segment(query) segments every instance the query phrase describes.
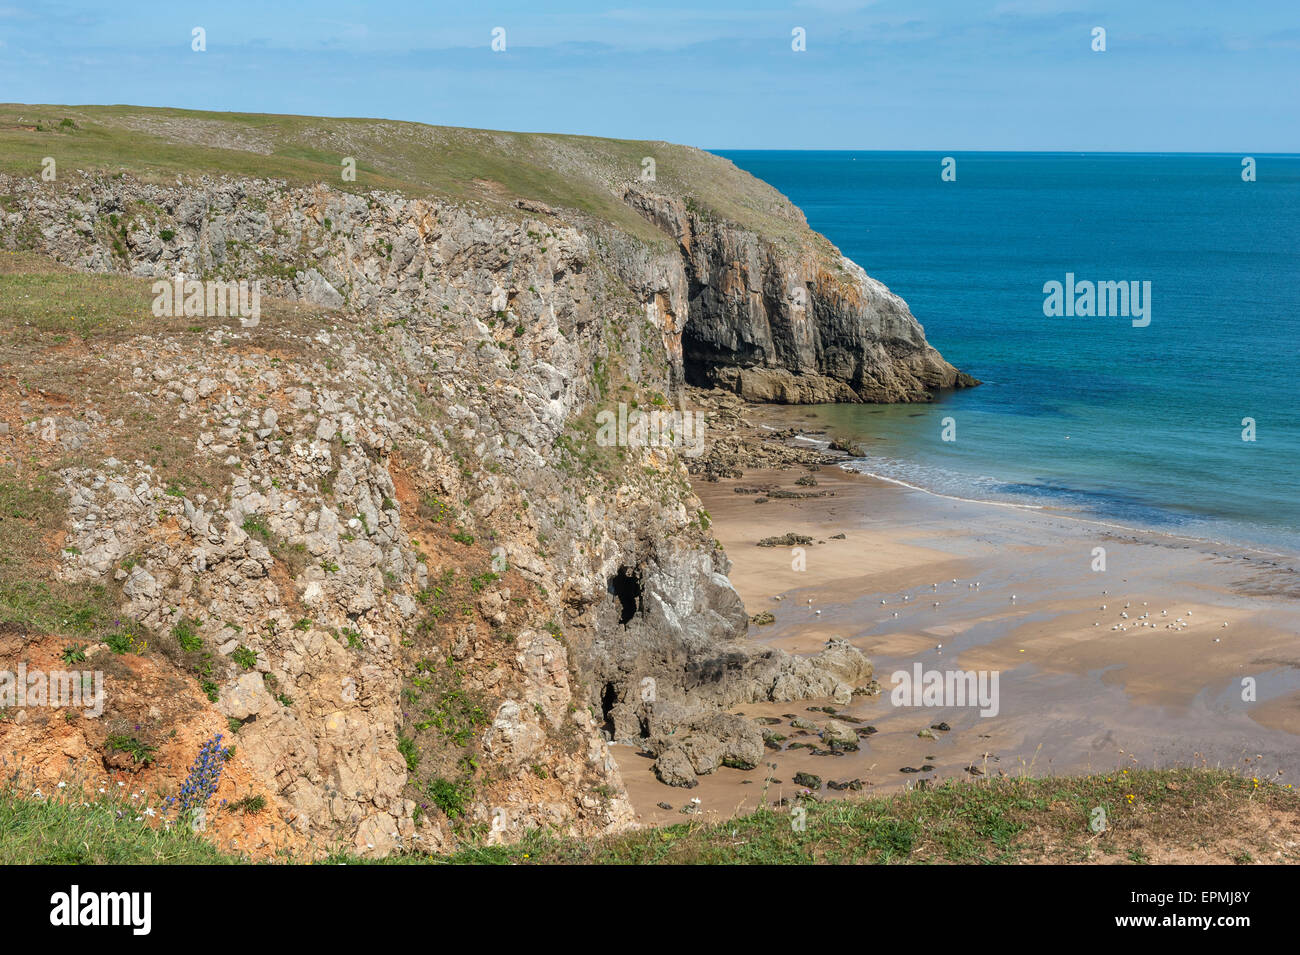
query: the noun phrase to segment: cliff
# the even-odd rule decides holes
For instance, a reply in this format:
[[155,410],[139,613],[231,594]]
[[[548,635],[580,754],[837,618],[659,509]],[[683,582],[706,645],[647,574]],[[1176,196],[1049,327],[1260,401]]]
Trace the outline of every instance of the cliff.
[[693,385],[730,389],[750,401],[798,403],[926,401],[935,389],[967,387],[978,383],[949,364],[926,342],[922,328],[903,301],[807,227],[800,212],[790,209],[803,229],[784,243],[693,208],[689,200],[657,194],[637,184],[625,188],[624,200],[677,241],[687,288],[685,320],[681,321],[680,356],[686,380]]
[[[96,719],[53,720],[43,712],[0,723],[5,749],[26,754],[41,779],[76,761],[175,782],[162,768],[115,761],[107,741],[129,736],[183,766],[199,739],[183,727],[231,725],[239,742],[230,777],[290,825],[239,821],[244,842],[270,852],[285,840],[382,854],[403,846],[446,848],[469,837],[514,838],[537,826],[584,836],[634,824],[608,739],[635,742],[657,757],[660,777],[682,785],[719,762],[755,766],[763,748],[756,729],[721,709],[748,700],[848,695],[870,680],[870,663],[844,644],[803,660],[748,644],[746,615],[675,446],[610,446],[598,434],[601,411],[680,407],[686,381],[715,383],[763,400],[913,400],[963,379],[929,347],[905,305],[831,250],[783,197],[716,157],[677,146],[445,129],[369,121],[191,114],[157,109],[0,107],[5,149],[0,169],[0,324],[0,450],[7,462],[0,497],[33,502],[0,520],[0,542],[23,559],[0,564],[0,620],[10,624],[3,660],[54,659],[70,640],[110,673],[107,711]],[[179,272],[187,281],[260,281],[263,298],[257,317],[216,314],[201,295],[168,295]],[[638,180],[642,156],[658,156],[656,183]],[[58,163],[53,181],[33,177],[47,154]],[[357,183],[338,177],[349,156],[357,161]]]

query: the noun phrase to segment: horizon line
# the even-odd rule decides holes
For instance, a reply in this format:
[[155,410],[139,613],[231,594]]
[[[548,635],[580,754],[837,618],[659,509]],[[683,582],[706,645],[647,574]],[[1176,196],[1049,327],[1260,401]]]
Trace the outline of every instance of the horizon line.
[[1300,158],[1300,151],[1192,150],[1085,149],[1030,147],[954,147],[932,148],[900,147],[880,148],[848,146],[700,146],[681,140],[550,130],[511,129],[502,127],[453,126],[421,119],[399,119],[393,117],[281,112],[267,112],[257,109],[215,109],[186,106],[158,106],[127,102],[109,103],[36,103],[4,102],[0,106],[16,107],[86,109],[135,109],[302,119],[326,119],[401,123],[453,129],[531,135],[570,136],[652,143],[658,142],[700,149],[708,152],[735,151],[772,152],[780,151],[886,153],[1014,153],[1060,155],[1238,156],[1267,156],[1277,158]]
[[790,146],[735,146],[715,147],[699,147],[710,152],[843,152],[866,153],[931,153],[938,154],[961,153],[1012,153],[1066,155],[1138,155],[1161,156],[1265,156],[1281,158],[1300,158],[1300,152],[1292,152],[1201,150],[1131,150],[1117,149],[1109,150],[1097,149],[1079,150],[1069,149],[981,147],[953,149],[921,148],[794,147]]

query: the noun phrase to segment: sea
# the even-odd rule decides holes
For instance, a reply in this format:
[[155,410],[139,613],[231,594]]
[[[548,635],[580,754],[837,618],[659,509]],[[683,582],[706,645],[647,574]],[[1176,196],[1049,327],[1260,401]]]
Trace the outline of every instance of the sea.
[[[1123,526],[1300,555],[1300,178],[1300,155],[977,152],[717,151],[789,197],[842,252],[907,301],[933,346],[981,386],[942,394],[930,405],[833,405],[807,409],[833,435],[862,444],[854,469],[931,492],[964,499],[1057,509]],[[1131,294],[1126,315],[1119,286],[1111,286],[1088,307],[1086,288],[1123,282]]]

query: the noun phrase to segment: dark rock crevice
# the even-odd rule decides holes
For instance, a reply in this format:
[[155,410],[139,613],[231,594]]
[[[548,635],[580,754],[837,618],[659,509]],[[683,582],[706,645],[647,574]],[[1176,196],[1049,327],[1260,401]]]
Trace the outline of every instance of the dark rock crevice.
[[790,403],[853,402],[917,402],[930,400],[936,390],[974,386],[979,381],[955,369],[925,340],[924,331],[904,301],[809,229],[793,241],[777,241],[688,209],[683,200],[632,186],[624,190],[625,201],[676,241],[688,289],[686,318],[679,326],[681,377],[692,386],[725,388],[751,401]]
[[618,573],[610,579],[609,590],[618,603],[621,624],[626,627],[641,610],[642,585],[639,576],[630,568],[625,566],[620,568]]

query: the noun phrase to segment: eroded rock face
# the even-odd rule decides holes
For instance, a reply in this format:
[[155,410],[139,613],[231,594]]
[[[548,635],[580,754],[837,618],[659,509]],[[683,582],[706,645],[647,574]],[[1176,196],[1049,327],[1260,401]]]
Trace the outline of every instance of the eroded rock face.
[[682,200],[649,192],[639,185],[626,188],[624,199],[678,242],[688,285],[686,319],[677,321],[685,379],[694,385],[724,387],[751,401],[793,403],[926,401],[934,389],[970,386],[978,382],[949,365],[925,340],[924,332],[904,301],[808,230],[783,243],[688,210]]
[[[730,563],[707,531],[680,455],[671,448],[598,449],[589,438],[594,414],[620,400],[620,383],[679,402],[684,381],[702,377],[764,400],[912,400],[959,379],[927,344],[905,305],[853,267],[700,219],[677,202],[630,190],[623,195],[674,236],[678,249],[652,247],[599,224],[534,205],[518,218],[481,214],[447,201],[236,179],[165,186],[94,177],[54,185],[0,176],[15,211],[0,211],[0,242],[19,227],[53,258],[85,270],[158,278],[261,279],[264,294],[312,306],[300,315],[266,314],[255,329],[234,320],[199,338],[152,331],[106,347],[95,358],[126,404],[187,441],[213,484],[177,487],[146,463],[109,458],[133,426],[87,407],[36,427],[31,440],[75,447],[95,467],[65,467],[60,476],[70,509],[61,575],[86,584],[118,579],[125,614],[164,637],[184,622],[197,632],[221,715],[244,722],[238,747],[288,820],[313,845],[376,853],[453,845],[456,818],[489,825],[500,839],[543,825],[578,835],[617,831],[633,819],[607,740],[669,740],[658,771],[679,786],[719,766],[757,764],[762,735],[718,709],[746,702],[828,695],[842,701],[870,677],[870,663],[840,643],[807,660],[747,644],[745,608],[727,578]],[[475,702],[469,738],[491,768],[491,780],[440,811],[424,802],[402,739],[429,723],[408,701],[413,682],[451,672]],[[450,617],[440,595],[450,578],[480,581]],[[793,269],[810,295],[797,307],[784,280]]]

